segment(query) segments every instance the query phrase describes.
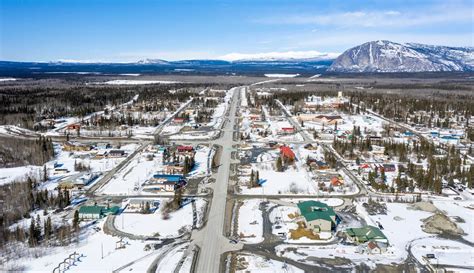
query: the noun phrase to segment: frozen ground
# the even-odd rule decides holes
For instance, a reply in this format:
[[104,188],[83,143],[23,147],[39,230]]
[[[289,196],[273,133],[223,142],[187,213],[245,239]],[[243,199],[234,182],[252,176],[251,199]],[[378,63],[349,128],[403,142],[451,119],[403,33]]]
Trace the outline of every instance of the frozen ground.
[[[434,254],[436,258],[430,260],[430,263],[434,265],[439,264],[454,266],[469,267],[474,267],[474,250],[470,246],[454,241],[443,239],[427,238],[418,240],[412,244],[412,251],[415,257],[420,263],[425,264],[428,262],[422,257],[426,257],[426,254]],[[467,268],[465,272],[468,272]]]
[[237,256],[237,259],[242,267],[245,267],[245,269],[240,269],[236,270],[236,273],[273,273],[277,272],[298,273],[303,273],[304,271],[291,265],[263,257],[248,253],[242,253]]
[[[263,194],[267,195],[290,194],[315,194],[316,192],[315,186],[310,181],[309,173],[303,168],[299,168],[300,164],[296,162],[288,167],[284,172],[277,172],[275,169],[276,158],[280,155],[278,150],[272,150],[270,151],[264,152],[257,156],[256,163],[251,163],[251,169],[243,170],[247,176],[239,176],[241,194],[255,194],[259,195]],[[249,188],[248,186],[249,176],[252,168],[254,171],[258,170],[260,179],[263,183],[258,187]]]
[[172,272],[174,271],[185,254],[186,250],[189,246],[189,243],[186,243],[172,248],[162,259],[158,265],[156,271],[154,271],[158,273],[167,272]]
[[126,194],[139,193],[141,185],[156,172],[162,170],[162,153],[154,154],[153,160],[146,160],[147,153],[138,153],[129,163],[126,167],[121,169],[100,191],[105,194],[121,195]]
[[198,146],[196,148],[195,161],[195,165],[193,169],[188,175],[190,177],[196,177],[203,176],[208,174],[208,170],[209,156],[211,150],[209,147],[205,146]]
[[444,201],[438,200],[434,200],[434,205],[448,216],[452,218],[459,228],[463,229],[465,235],[462,237],[474,244],[474,201],[454,201],[448,200]]
[[110,80],[112,81],[100,82],[95,82],[92,84],[98,84],[117,85],[136,85],[155,84],[169,84],[180,83],[176,81],[171,81],[151,80]]
[[276,78],[293,78],[298,76],[301,74],[265,74],[264,73],[265,77]]
[[42,177],[43,172],[43,168],[40,166],[29,165],[29,166],[16,167],[12,168],[0,168],[0,185],[6,184],[27,178],[27,177],[38,178]]
[[[115,223],[116,228],[125,232],[137,235],[148,236],[158,236],[161,238],[172,238],[177,237],[185,231],[191,231],[193,224],[193,213],[192,206],[190,203],[169,215],[169,219],[164,220],[161,209],[156,210],[153,214],[129,213],[123,213],[115,218]],[[196,207],[199,212],[207,203],[201,199],[196,199]],[[161,205],[162,207],[165,201],[162,199]],[[199,214],[197,221],[201,221]]]
[[[35,272],[52,272],[55,267],[72,253],[76,252],[83,255],[80,262],[76,262],[76,265],[71,267],[67,272],[110,272],[130,262],[142,258],[151,252],[144,251],[144,247],[147,243],[143,241],[135,241],[124,239],[127,246],[123,249],[115,249],[118,238],[104,234],[102,231],[96,231],[89,227],[85,233],[81,234],[81,238],[79,243],[64,247],[45,248],[37,249],[37,251],[42,253],[41,257],[35,258],[24,257],[14,261],[9,261],[10,266],[15,264],[24,268],[24,271]],[[97,225],[102,226],[103,220]]]
[[240,207],[238,215],[238,232],[237,232],[240,236],[242,242],[249,243],[259,243],[263,241],[263,222],[262,213],[259,209],[259,206],[262,200],[245,200],[242,206]]

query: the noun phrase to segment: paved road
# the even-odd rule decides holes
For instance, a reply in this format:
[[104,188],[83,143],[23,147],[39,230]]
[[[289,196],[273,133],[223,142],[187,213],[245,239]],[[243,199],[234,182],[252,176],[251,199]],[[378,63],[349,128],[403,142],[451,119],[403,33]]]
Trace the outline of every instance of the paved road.
[[307,132],[304,130],[303,129],[299,123],[294,120],[292,115],[284,105],[277,99],[275,99],[275,100],[277,104],[281,109],[287,118],[288,120],[293,126],[296,130],[298,132],[301,134],[304,140],[304,143],[312,143],[314,142],[310,136],[308,136]]
[[213,197],[211,203],[206,226],[201,230],[197,231],[192,234],[192,239],[201,249],[196,270],[197,273],[215,273],[220,272],[220,260],[221,254],[227,251],[241,249],[241,244],[233,245],[229,244],[228,240],[223,234],[225,215],[226,202],[232,150],[231,148],[234,143],[233,138],[233,130],[235,123],[237,104],[239,101],[238,97],[241,89],[246,87],[231,88],[231,92],[234,92],[230,106],[229,115],[229,120],[224,125],[223,131],[220,138],[213,142],[222,146],[221,164],[215,177],[216,181],[213,186]]

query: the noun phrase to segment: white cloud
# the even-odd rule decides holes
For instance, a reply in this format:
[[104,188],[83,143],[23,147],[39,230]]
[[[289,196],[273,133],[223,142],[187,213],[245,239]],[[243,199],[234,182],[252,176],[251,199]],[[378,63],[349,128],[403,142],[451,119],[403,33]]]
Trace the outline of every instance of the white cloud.
[[288,59],[307,59],[311,58],[328,59],[333,59],[340,55],[340,53],[325,53],[317,51],[287,51],[285,52],[277,52],[255,53],[234,53],[226,54],[217,58],[220,59],[229,61],[244,60],[255,60]]
[[452,23],[461,23],[472,24],[473,17],[472,10],[472,5],[456,5],[454,6],[440,6],[417,10],[358,10],[343,12],[338,12],[319,14],[288,14],[284,16],[270,17],[256,20],[256,22],[267,24],[300,25],[311,25],[328,26],[349,28],[354,27],[376,28],[379,27],[400,27],[427,26],[435,24]]

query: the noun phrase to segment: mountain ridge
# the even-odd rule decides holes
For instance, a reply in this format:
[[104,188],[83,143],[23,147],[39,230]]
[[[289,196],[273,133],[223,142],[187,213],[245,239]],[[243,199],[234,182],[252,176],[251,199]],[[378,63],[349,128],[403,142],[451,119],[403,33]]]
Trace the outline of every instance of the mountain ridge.
[[456,47],[429,45],[414,43],[401,44],[385,40],[378,40],[365,43],[354,47],[347,50],[338,57],[327,70],[329,72],[435,72],[464,71],[474,71],[474,47]]

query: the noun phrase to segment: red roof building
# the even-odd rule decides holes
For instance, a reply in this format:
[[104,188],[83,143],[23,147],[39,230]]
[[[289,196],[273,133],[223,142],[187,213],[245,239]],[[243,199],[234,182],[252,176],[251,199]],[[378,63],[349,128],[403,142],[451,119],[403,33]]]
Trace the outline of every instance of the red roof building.
[[181,124],[184,123],[185,119],[183,118],[179,118],[177,117],[173,119],[173,122],[177,124]]
[[191,146],[184,146],[182,145],[177,147],[177,151],[181,153],[182,152],[190,152],[194,151],[194,148]]
[[280,149],[280,153],[282,157],[287,158],[293,160],[295,159],[295,155],[293,151],[287,146],[281,146]]

